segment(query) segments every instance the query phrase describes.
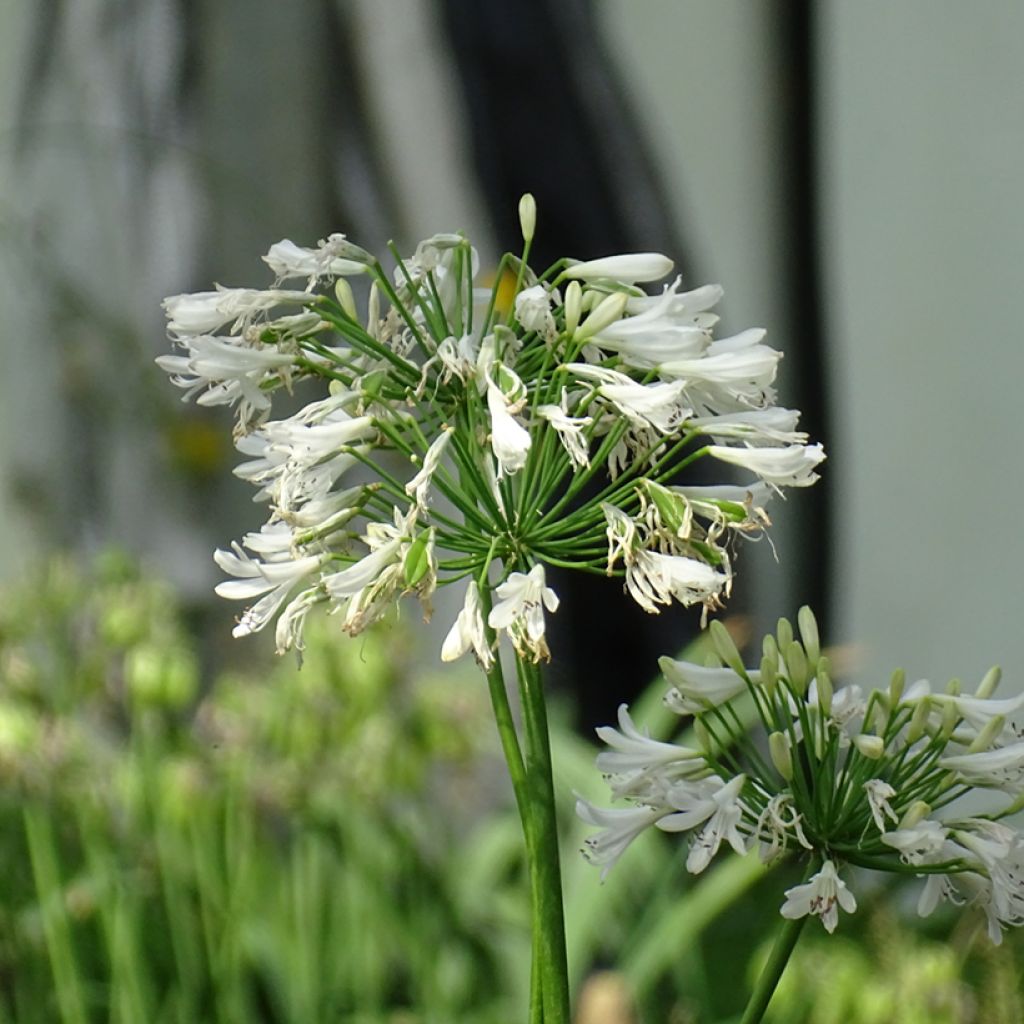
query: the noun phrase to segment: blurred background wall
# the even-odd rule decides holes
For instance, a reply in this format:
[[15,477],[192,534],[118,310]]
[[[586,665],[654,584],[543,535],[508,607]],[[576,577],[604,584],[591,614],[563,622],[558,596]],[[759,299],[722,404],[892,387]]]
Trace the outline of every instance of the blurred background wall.
[[339,229],[373,249],[393,236],[404,249],[429,232],[462,228],[476,239],[487,264],[515,230],[514,197],[528,188],[538,194],[545,245],[582,258],[620,249],[665,248],[692,282],[721,281],[726,328],[766,325],[771,343],[785,350],[781,392],[830,451],[822,486],[775,505],[777,566],[766,544],[742,554],[736,604],[763,625],[810,598],[827,613],[832,639],[852,644],[856,669],[873,680],[902,663],[913,676],[974,678],[997,660],[1018,689],[1024,679],[1024,652],[1012,639],[1024,548],[1014,527],[1024,499],[1018,390],[1024,367],[1014,296],[1024,270],[1024,123],[1019,42],[1024,36],[1024,7],[1014,0],[790,3],[737,0],[490,0],[478,3],[352,0],[12,0],[0,7],[0,290],[3,366],[0,382],[0,578],[13,576],[50,547],[121,543],[143,554],[198,598],[213,586],[210,550],[249,528],[245,488],[234,486],[227,421],[180,404],[151,359],[165,349],[159,299],[179,291],[266,281],[258,255],[281,236],[306,244]]

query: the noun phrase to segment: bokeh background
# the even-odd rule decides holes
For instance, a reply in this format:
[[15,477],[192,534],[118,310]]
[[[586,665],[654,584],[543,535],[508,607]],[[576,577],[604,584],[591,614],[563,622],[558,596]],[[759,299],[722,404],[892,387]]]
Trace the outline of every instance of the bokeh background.
[[[159,300],[180,291],[267,282],[259,255],[282,236],[307,245],[338,229],[373,251],[392,238],[405,250],[435,231],[465,229],[480,249],[485,270],[517,238],[516,199],[529,189],[539,200],[538,254],[583,257],[657,248],[673,256],[689,284],[723,283],[725,329],[762,325],[785,354],[779,388],[829,454],[819,486],[774,504],[776,558],[766,543],[741,552],[734,609],[752,636],[810,601],[851,677],[876,685],[898,664],[913,678],[977,680],[992,662],[1004,666],[1006,694],[1024,688],[1024,649],[1016,636],[1024,564],[1021,393],[1024,365],[1018,298],[1024,283],[1024,65],[1024,6],[1014,0],[818,0],[478,0],[5,0],[0,18],[0,583],[35,578],[50,552],[69,552],[85,561],[115,544],[171,583],[204,658],[226,665],[231,609],[216,607],[211,550],[259,524],[246,488],[233,479],[229,424],[221,413],[183,406],[152,360],[167,349]],[[647,683],[652,654],[679,648],[695,628],[692,616],[649,618],[629,608],[617,587],[563,581],[575,590],[558,615],[554,684],[576,700],[578,725],[607,721],[617,703]]]

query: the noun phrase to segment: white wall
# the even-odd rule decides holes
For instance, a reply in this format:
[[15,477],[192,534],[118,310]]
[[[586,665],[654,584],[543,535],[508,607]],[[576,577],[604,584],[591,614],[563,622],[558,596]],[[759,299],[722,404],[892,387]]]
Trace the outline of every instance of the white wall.
[[[969,5],[957,0],[827,0],[819,5],[818,64],[826,304],[835,436],[824,438],[831,457],[825,468],[837,490],[839,553],[834,582],[839,612],[836,639],[855,642],[861,675],[873,681],[897,665],[940,682],[952,674],[973,681],[993,661],[1005,666],[1008,690],[1024,687],[1024,648],[1015,638],[1024,556],[1017,519],[1024,502],[1020,384],[1024,377],[1024,349],[1016,300],[1024,284],[1024,135],[1023,4],[1008,0]],[[724,283],[728,324],[765,324],[777,347],[787,348],[785,315],[778,301],[779,181],[785,155],[774,140],[777,61],[767,29],[775,5],[744,0],[606,0],[601,10],[649,127],[684,229],[693,241],[701,275]],[[755,592],[762,607],[786,596],[763,579],[773,568],[760,564]],[[799,539],[782,537],[783,570],[787,546]]]

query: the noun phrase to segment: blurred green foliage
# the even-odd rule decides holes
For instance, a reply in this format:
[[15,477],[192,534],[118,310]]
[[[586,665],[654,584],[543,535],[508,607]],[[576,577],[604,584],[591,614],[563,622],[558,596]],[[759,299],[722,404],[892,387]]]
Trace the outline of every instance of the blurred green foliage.
[[[209,672],[172,591],[120,555],[106,554],[87,569],[61,558],[0,598],[0,1023],[144,1024],[345,1022],[351,1024],[506,1024],[519,1019],[529,972],[529,924],[521,841],[486,696],[475,668],[420,661],[411,635],[396,626],[350,641],[330,619],[310,621],[305,663],[261,658],[258,670]],[[638,1014],[581,1018],[581,1024],[690,1023],[725,1020],[743,1005],[747,963],[773,930],[784,877],[767,876],[755,859],[725,858],[698,880],[687,876],[674,838],[645,834],[604,883],[576,853],[587,830],[572,815],[573,792],[600,797],[592,744],[574,735],[556,706],[552,717],[556,778],[563,802],[564,882],[572,975],[577,990],[597,966],[613,966]],[[783,982],[770,1018],[780,1024],[875,1024],[882,1021],[997,1024],[1023,1019],[1014,950],[974,946],[966,931],[950,946],[897,926],[881,897],[847,928],[863,930],[861,941],[807,936]],[[634,712],[660,737],[676,726],[655,683]]]

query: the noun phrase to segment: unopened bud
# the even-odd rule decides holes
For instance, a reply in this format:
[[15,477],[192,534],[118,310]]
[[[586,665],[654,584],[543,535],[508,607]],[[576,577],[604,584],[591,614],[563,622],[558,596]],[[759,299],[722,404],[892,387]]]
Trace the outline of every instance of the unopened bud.
[[977,689],[975,696],[979,698],[986,699],[990,698],[998,686],[1001,679],[1001,668],[998,666],[994,666],[988,670]]
[[898,827],[900,830],[913,828],[930,814],[932,809],[930,805],[924,801],[918,800],[913,803],[907,810],[900,821]]
[[566,278],[588,281],[603,279],[612,279],[631,284],[658,280],[668,274],[673,268],[673,263],[668,257],[657,253],[631,253],[611,256],[574,264],[566,268],[563,273]]
[[860,734],[854,737],[853,743],[862,755],[872,760],[877,760],[881,758],[884,752],[884,740],[879,736],[864,734]]
[[520,199],[518,208],[520,225],[523,239],[528,244],[533,240],[536,223],[536,203],[532,194],[526,192]]
[[761,659],[760,670],[760,684],[770,698],[774,695],[777,683],[777,661],[766,656]]
[[825,659],[820,659],[816,675],[816,686],[819,706],[825,715],[831,715],[833,688],[830,676],[825,665]]
[[956,726],[959,716],[955,703],[952,700],[944,704],[942,710],[942,720],[939,733],[944,740],[948,740],[951,736]]
[[924,734],[931,710],[931,697],[923,696],[918,701],[912,714],[907,733],[907,744],[915,744]]
[[588,316],[586,320],[575,333],[576,340],[587,340],[619,320],[625,310],[628,299],[627,294],[616,292],[605,297]]
[[762,643],[762,651],[764,658],[771,660],[775,672],[778,673],[779,663],[779,650],[774,637],[770,634],[764,636]]
[[889,685],[889,697],[892,708],[898,706],[904,691],[906,679],[906,672],[901,668],[897,668],[892,674]]
[[406,587],[410,589],[415,588],[423,579],[431,567],[434,539],[433,528],[418,535],[410,545],[404,563],[404,575]]
[[715,650],[722,662],[743,678],[746,678],[747,674],[742,659],[734,642],[728,630],[722,622],[716,619],[711,622],[709,628],[709,633]]
[[954,697],[960,696],[962,691],[962,683],[957,677],[949,680],[946,687],[946,693]]
[[888,696],[880,691],[875,691],[871,712],[871,723],[877,733],[884,734],[885,729],[891,712]]
[[1005,725],[1005,715],[996,715],[985,725],[968,747],[968,753],[975,753],[987,750],[1002,732]]
[[582,289],[578,281],[571,281],[566,289],[564,305],[565,331],[567,336],[572,337],[576,332],[579,325],[582,308]]
[[794,638],[792,626],[788,620],[784,618],[779,618],[777,625],[777,633],[778,649],[784,654],[788,649]]
[[335,294],[339,305],[348,317],[354,321],[358,318],[353,291],[345,278],[340,277],[335,280]]
[[817,662],[820,652],[820,638],[816,619],[810,607],[805,605],[798,610],[798,624],[801,638],[809,663],[813,665]]
[[786,647],[782,648],[786,663],[789,679],[793,689],[802,696],[806,691],[809,679],[808,664],[807,657],[803,648],[800,643],[794,640]]
[[785,781],[793,781],[793,765],[789,739],[786,735],[780,732],[773,732],[768,736],[769,746],[769,753],[773,764]]

